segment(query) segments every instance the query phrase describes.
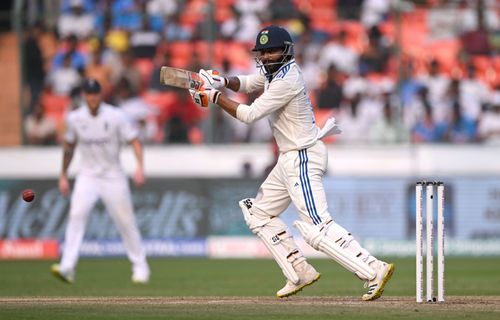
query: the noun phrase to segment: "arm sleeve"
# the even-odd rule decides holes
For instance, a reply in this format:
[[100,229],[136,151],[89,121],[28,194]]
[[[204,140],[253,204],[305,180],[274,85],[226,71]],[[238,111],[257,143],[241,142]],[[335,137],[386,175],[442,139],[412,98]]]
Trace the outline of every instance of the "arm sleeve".
[[264,89],[265,80],[266,80],[264,75],[260,74],[253,74],[255,75],[250,75],[238,76],[238,78],[240,82],[240,87],[239,92],[249,93]]
[[244,123],[251,123],[258,120],[271,113],[287,105],[294,96],[298,93],[291,87],[287,81],[280,79],[276,79],[262,95],[258,98],[249,106],[244,104],[240,104],[237,109],[237,118]]
[[118,115],[119,124],[118,131],[119,129],[119,134],[122,140],[123,141],[128,143],[135,139],[136,138],[138,138],[139,133],[137,129],[133,124],[125,115],[125,114],[120,112]]
[[75,143],[77,137],[75,128],[74,123],[75,121],[73,116],[69,115],[68,116],[66,119],[66,125],[65,132],[63,137],[64,141],[68,142],[69,143]]

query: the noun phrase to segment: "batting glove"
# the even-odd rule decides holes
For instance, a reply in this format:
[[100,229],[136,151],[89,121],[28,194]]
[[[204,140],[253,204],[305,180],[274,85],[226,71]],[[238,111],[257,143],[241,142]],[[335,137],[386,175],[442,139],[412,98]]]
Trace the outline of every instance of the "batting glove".
[[218,71],[214,70],[208,70],[200,69],[199,72],[200,77],[202,78],[204,82],[206,87],[214,88],[215,89],[219,89],[227,86],[228,81],[227,78],[220,76]]
[[205,108],[209,106],[209,102],[216,103],[221,93],[219,90],[207,88],[206,88],[199,90],[189,89],[189,91],[194,102],[202,107],[206,107]]

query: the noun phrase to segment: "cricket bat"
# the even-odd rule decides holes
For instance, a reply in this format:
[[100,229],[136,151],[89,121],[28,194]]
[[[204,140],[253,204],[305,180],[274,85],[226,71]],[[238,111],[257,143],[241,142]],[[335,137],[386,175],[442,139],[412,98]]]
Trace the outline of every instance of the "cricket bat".
[[204,83],[198,73],[187,70],[165,66],[162,66],[160,73],[160,83],[165,85],[172,86],[180,88],[189,89],[194,89],[198,90],[202,87]]

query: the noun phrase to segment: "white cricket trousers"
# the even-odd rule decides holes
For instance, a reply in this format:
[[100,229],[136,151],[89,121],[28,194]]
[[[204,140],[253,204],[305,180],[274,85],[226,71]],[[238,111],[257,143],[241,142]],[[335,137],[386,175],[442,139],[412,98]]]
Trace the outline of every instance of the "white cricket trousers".
[[140,233],[137,227],[131,200],[131,194],[126,176],[114,178],[103,178],[79,175],[76,179],[72,195],[68,221],[65,234],[65,240],[60,269],[64,271],[72,271],[75,269],[79,255],[79,251],[84,235],[86,226],[90,212],[99,198],[102,200],[107,210],[110,214],[120,234],[127,252],[128,257],[132,264],[134,269],[148,269],[145,252],[142,246]]
[[297,209],[302,220],[311,224],[318,225],[326,222],[331,219],[329,212],[322,180],[328,164],[328,159],[326,147],[322,141],[318,140],[315,145],[306,149],[289,151],[280,154],[277,163],[261,186],[256,197],[252,210],[257,211],[261,217],[270,216],[275,217],[279,215],[293,202]]

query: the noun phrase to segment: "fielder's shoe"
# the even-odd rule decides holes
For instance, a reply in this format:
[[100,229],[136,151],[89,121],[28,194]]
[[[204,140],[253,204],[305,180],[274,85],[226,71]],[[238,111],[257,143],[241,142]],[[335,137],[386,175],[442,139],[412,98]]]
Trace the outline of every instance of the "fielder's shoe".
[[365,282],[365,288],[369,287],[368,288],[368,292],[362,296],[362,299],[366,301],[376,300],[381,296],[384,290],[385,286],[392,276],[394,271],[394,264],[388,264],[382,261],[376,261],[377,266],[375,266],[377,273],[376,277],[372,280]]
[[131,278],[132,283],[137,284],[147,284],[149,281],[149,277],[147,278],[142,277],[132,276],[132,280]]
[[150,272],[148,267],[135,268],[134,266],[133,270],[134,268],[133,274],[131,279],[132,283],[137,284],[145,284],[149,282]]
[[304,261],[296,267],[296,271],[298,275],[300,280],[298,284],[294,284],[288,279],[284,287],[277,292],[277,297],[282,298],[290,296],[295,294],[302,290],[305,287],[312,284],[318,280],[321,275],[311,265]]
[[53,276],[62,281],[69,284],[73,284],[75,280],[74,273],[75,272],[64,272],[60,270],[60,266],[59,264],[56,264],[52,265],[50,270]]

